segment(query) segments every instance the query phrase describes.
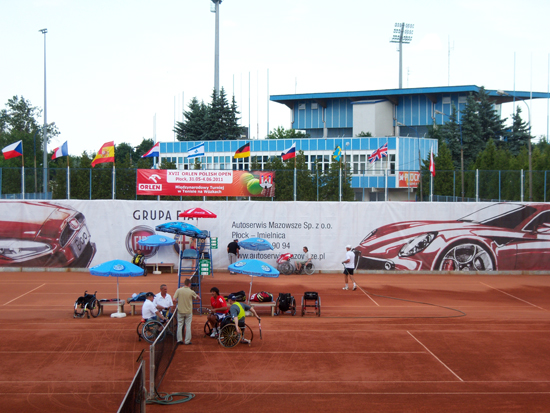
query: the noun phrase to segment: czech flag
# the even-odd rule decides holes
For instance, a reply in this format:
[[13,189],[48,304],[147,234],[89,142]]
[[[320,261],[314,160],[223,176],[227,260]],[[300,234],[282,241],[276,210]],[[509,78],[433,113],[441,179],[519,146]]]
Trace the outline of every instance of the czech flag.
[[22,140],[19,141],[11,144],[2,149],[2,152],[6,160],[12,158],[20,156],[23,156]]
[[296,151],[295,144],[294,142],[292,146],[281,153],[282,160],[286,160],[291,159],[296,157]]
[[68,145],[67,140],[63,145],[59,147],[54,149],[53,154],[51,159],[54,160],[60,157],[67,156],[68,156]]
[[161,156],[160,155],[160,142],[157,142],[148,152],[141,156],[143,157],[141,158],[157,157]]
[[91,164],[93,168],[96,164],[102,163],[115,162],[114,154],[115,150],[114,145],[114,141],[108,142],[103,145],[98,152]]
[[248,143],[238,149],[235,153],[234,156],[235,159],[242,158],[250,157],[250,143]]

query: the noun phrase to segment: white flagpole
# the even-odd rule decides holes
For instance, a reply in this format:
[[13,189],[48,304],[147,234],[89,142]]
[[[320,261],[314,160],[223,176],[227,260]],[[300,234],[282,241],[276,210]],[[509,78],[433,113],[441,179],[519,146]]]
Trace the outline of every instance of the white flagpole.
[[70,199],[70,178],[69,163],[67,166],[67,199]]

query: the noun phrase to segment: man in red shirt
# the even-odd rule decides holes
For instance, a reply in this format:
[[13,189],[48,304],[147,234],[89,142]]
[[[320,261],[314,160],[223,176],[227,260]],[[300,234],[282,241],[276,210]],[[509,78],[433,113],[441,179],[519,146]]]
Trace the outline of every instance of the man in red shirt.
[[229,307],[224,297],[220,296],[218,287],[212,287],[210,291],[212,295],[211,300],[211,305],[213,310],[212,314],[208,315],[208,321],[212,327],[212,333],[210,337],[216,338],[218,333],[218,328],[219,323],[225,316],[229,312]]

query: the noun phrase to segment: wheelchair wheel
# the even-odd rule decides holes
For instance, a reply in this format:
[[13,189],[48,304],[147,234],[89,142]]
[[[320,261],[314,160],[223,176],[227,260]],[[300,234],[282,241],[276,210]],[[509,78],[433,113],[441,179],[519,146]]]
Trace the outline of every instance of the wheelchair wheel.
[[276,316],[280,315],[279,300],[279,296],[276,300],[275,310],[274,313]]
[[278,269],[280,273],[287,275],[291,274],[293,271],[292,265],[287,261],[284,261],[278,265]]
[[235,346],[240,342],[241,338],[240,330],[236,328],[234,324],[228,324],[221,328],[218,338],[218,340],[221,345],[226,348],[231,348]]
[[305,314],[305,306],[304,299],[302,296],[301,303],[301,316],[303,317]]
[[147,322],[143,325],[142,332],[142,336],[147,342],[152,343],[155,341],[158,335],[162,330],[163,328],[163,324],[158,321],[154,320],[152,320]]
[[314,265],[311,263],[309,263],[304,266],[304,272],[309,275],[313,274],[314,272]]
[[97,299],[95,299],[90,305],[89,307],[91,316],[95,318],[98,317],[101,313],[102,309],[101,305]]
[[321,314],[321,301],[320,296],[317,301],[316,299],[316,314],[319,318]]
[[139,341],[141,341],[142,335],[142,331],[145,321],[143,318],[138,325],[136,330],[138,337]]
[[208,336],[210,336],[212,332],[212,328],[209,322],[207,320],[204,326],[204,331],[205,337]]
[[296,303],[294,297],[292,297],[290,306],[289,310],[290,310],[292,316],[295,316],[296,312]]

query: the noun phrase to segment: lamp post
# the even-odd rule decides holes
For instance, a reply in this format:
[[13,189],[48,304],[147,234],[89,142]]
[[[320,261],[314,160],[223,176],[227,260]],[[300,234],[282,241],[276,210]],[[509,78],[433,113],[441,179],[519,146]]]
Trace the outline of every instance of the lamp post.
[[223,0],[211,0],[215,6],[215,52],[214,85],[215,93],[219,93],[220,88],[219,85],[219,6]]
[[[461,123],[458,123],[460,130],[460,148],[461,170],[461,199],[463,203],[464,201],[464,172],[463,151],[463,144],[462,127]],[[438,110],[435,110],[434,112],[443,116],[447,116],[451,120],[450,115],[447,114]]]
[[[528,141],[528,157],[529,179],[529,202],[532,202],[532,159],[531,136],[531,123],[530,108],[528,104],[522,99],[521,101],[526,105],[528,113],[528,134],[529,132]],[[503,96],[508,96],[518,99],[514,96],[502,90],[497,90],[497,94]]]
[[400,23],[395,23],[394,27],[393,36],[390,42],[399,44],[399,89],[402,89],[402,50],[403,44],[409,44],[412,40],[413,33],[414,29],[414,24]]
[[44,34],[44,115],[43,138],[43,163],[44,175],[43,179],[44,197],[46,200],[47,190],[48,177],[47,142],[47,105],[46,82],[46,37],[47,29],[45,28],[38,31]]

